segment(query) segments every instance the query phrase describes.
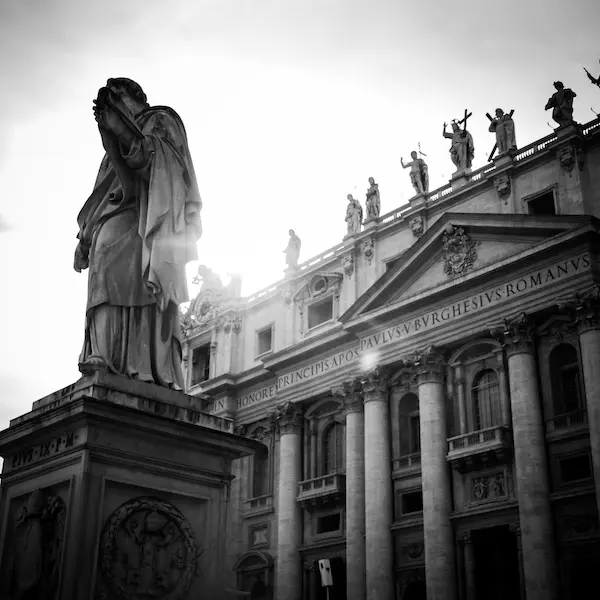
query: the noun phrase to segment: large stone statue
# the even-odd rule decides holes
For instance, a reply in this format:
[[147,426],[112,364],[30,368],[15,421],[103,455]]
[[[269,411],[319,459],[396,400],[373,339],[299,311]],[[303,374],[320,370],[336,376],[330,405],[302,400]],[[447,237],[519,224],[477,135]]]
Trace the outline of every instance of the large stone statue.
[[360,233],[363,216],[363,211],[359,201],[353,198],[352,193],[347,195],[348,202],[345,220],[347,224],[347,236],[349,236]]
[[452,133],[447,133],[447,122],[443,126],[443,137],[451,140],[451,146],[450,150],[451,160],[457,168],[457,172],[466,170],[471,168],[472,162],[474,155],[474,146],[472,136],[466,129],[466,122],[465,128],[461,129],[458,121],[454,120],[451,123]]
[[405,164],[401,156],[401,164],[404,169],[411,168],[410,175],[411,182],[417,194],[423,194],[429,191],[429,186],[428,169],[427,165],[423,159],[419,158],[416,151],[412,151],[411,154],[412,161]]
[[554,82],[554,86],[557,90],[548,101],[545,107],[545,110],[553,109],[552,118],[558,123],[560,128],[573,122],[573,100],[577,95],[570,89],[565,89],[563,83],[558,81]]
[[370,177],[369,180],[370,186],[366,193],[366,203],[367,221],[378,218],[380,213],[380,195],[378,187],[378,184],[376,184],[373,177]]
[[99,369],[176,389],[182,389],[179,305],[188,300],[185,264],[197,258],[196,244],[201,234],[200,213],[201,203],[184,127],[180,117],[169,107],[149,107],[143,89],[131,79],[118,78],[108,80],[95,102],[94,112],[106,154],[102,161],[94,189],[78,216],[79,242],[75,254],[74,267],[77,272],[89,267],[85,338],[80,360],[80,370],[84,373]]
[[300,238],[296,235],[294,230],[290,229],[289,232],[290,238],[287,246],[284,252],[286,255],[286,263],[289,268],[296,268],[298,265],[301,246],[301,242]]
[[513,111],[508,115],[504,113],[502,109],[497,108],[495,112],[495,116],[493,119],[488,113],[487,115],[490,121],[489,131],[496,133],[496,145],[499,156],[517,149],[515,134],[514,122],[512,118]]

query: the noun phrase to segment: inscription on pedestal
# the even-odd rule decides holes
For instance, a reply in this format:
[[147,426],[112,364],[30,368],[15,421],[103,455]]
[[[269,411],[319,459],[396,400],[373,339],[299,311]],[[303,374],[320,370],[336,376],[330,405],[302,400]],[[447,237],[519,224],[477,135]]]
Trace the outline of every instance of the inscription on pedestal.
[[74,431],[69,433],[59,436],[48,441],[26,449],[15,454],[7,460],[7,470],[16,469],[36,462],[42,459],[51,457],[68,449],[73,447],[76,443],[77,439],[77,435]]

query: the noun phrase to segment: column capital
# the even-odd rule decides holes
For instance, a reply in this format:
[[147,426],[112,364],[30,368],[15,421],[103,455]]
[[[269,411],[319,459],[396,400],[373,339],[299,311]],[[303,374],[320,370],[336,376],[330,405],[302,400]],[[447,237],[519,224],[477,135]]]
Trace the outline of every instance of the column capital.
[[568,297],[561,299],[557,303],[559,310],[570,313],[573,319],[573,326],[581,333],[588,330],[595,329],[600,329],[600,285],[596,284],[582,292],[578,292]]
[[386,401],[387,399],[389,376],[387,369],[378,366],[361,376],[360,383],[362,388],[364,403],[371,401],[378,400]]
[[429,346],[424,349],[417,351],[412,354],[407,356],[402,359],[405,367],[411,370],[416,378],[419,384],[428,383],[442,383],[444,376],[446,364],[443,350],[434,346]]
[[490,328],[490,334],[495,338],[501,341],[509,357],[513,355],[527,353],[533,353],[534,327],[532,319],[525,313],[520,313],[519,315],[503,319],[502,323],[494,327]]
[[345,415],[352,413],[358,413],[362,412],[364,408],[363,401],[363,391],[361,383],[358,378],[348,380],[344,381],[332,388],[332,395],[341,399],[344,405],[344,411]]
[[279,405],[277,405],[272,413],[272,417],[277,428],[278,433],[282,435],[294,433],[297,434],[301,432],[303,421],[302,406],[290,402],[286,402]]

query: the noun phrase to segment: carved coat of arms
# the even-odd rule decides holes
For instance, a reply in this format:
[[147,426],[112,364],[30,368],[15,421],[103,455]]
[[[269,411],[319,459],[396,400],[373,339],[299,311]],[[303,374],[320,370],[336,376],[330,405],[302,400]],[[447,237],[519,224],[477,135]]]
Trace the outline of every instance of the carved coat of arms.
[[447,229],[443,236],[443,249],[444,271],[449,277],[455,277],[463,275],[472,268],[477,258],[476,246],[476,242],[470,239],[465,233],[463,228],[457,227],[452,227]]

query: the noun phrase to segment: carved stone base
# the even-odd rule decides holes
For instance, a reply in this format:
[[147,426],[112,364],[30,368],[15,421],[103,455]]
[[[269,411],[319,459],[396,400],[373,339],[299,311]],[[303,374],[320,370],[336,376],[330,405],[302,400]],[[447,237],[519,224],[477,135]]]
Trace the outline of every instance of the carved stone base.
[[470,167],[465,169],[460,169],[452,174],[451,181],[452,189],[457,189],[464,186],[468,183],[468,178],[467,176],[471,171]]
[[122,599],[153,598],[175,600],[225,597],[224,588],[236,588],[233,574],[225,572],[226,511],[232,459],[255,452],[262,444],[232,434],[232,422],[198,411],[199,400],[177,391],[98,372],[35,403],[32,411],[11,421],[9,428],[0,433],[0,453],[4,458],[0,494],[0,587],[6,600],[29,597],[47,600],[58,598]]

